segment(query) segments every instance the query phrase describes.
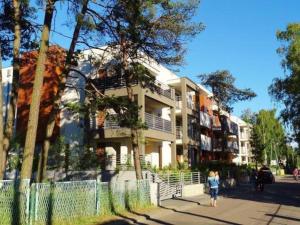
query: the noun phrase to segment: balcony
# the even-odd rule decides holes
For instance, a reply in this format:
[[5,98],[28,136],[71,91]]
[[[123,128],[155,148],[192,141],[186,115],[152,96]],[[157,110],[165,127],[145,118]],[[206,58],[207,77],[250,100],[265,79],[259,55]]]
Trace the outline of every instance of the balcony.
[[188,137],[193,140],[195,141],[199,141],[200,137],[200,133],[198,132],[201,132],[193,127],[195,126],[189,125],[188,126]]
[[228,141],[227,144],[227,148],[230,149],[235,150],[239,150],[238,144],[237,141]]
[[213,126],[212,127],[214,131],[221,131],[222,129],[222,127],[218,116],[213,116]]
[[244,147],[241,147],[240,150],[240,154],[246,155],[247,153],[247,149],[244,145]]
[[116,118],[116,116],[114,116],[110,115],[112,116],[107,116],[104,123],[104,128],[116,129],[121,127],[120,126]]
[[211,118],[207,113],[200,111],[200,125],[208,128],[211,128]]
[[216,139],[215,137],[213,140],[213,150],[216,151],[222,151],[222,145],[223,147],[222,143],[222,139],[220,138]]
[[240,132],[240,137],[239,135],[240,139],[249,139],[250,136],[248,132]]
[[176,126],[176,139],[182,139],[183,135],[182,128],[182,126]]
[[182,107],[182,101],[181,96],[175,96],[176,104],[176,109],[181,109]]
[[154,82],[155,86],[153,87],[154,91],[161,95],[162,95],[170,99],[175,100],[175,91],[174,89],[169,87],[169,86],[159,82],[157,80]]
[[164,119],[153,114],[147,113],[145,113],[145,121],[149,129],[152,129],[166,132],[171,133],[172,133],[172,122],[168,120]]
[[201,150],[211,151],[212,143],[211,138],[205,135],[201,134]]
[[233,134],[238,135],[238,125],[232,121],[229,121],[229,132]]
[[[113,76],[109,77],[105,77],[102,79],[95,79],[95,83],[97,87],[101,90],[108,89],[113,89],[122,88],[126,87],[126,83],[124,78],[121,76]],[[155,80],[153,86],[149,87],[151,90],[170,99],[174,100],[175,98],[175,90],[171,88],[167,85],[161,83]],[[138,84],[138,81],[134,81],[129,84],[133,86]]]
[[191,109],[192,110],[197,110],[197,108],[195,102],[191,101],[192,100],[187,99],[187,108]]

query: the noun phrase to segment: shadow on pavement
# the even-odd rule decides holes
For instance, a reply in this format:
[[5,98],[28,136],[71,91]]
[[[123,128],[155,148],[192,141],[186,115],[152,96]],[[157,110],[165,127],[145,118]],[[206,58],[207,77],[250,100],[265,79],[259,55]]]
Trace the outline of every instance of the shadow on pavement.
[[98,223],[97,225],[126,225],[133,224],[128,222],[128,221],[120,219],[116,219],[118,220],[113,220],[102,223]]
[[130,211],[130,213],[140,216],[143,216],[144,217],[148,220],[161,224],[166,225],[173,225],[173,224],[166,222],[153,218],[148,215],[143,213],[139,213],[134,211]]
[[175,197],[175,198],[172,199],[175,200],[187,202],[194,203],[198,205],[202,205],[203,206],[200,202],[187,199]]
[[270,216],[274,218],[276,218],[288,220],[299,222],[300,222],[300,219],[298,218],[291,217],[278,215],[274,214],[265,214],[266,216]]
[[299,191],[300,187],[300,183],[294,183],[292,178],[286,178],[273,184],[265,185],[265,189],[263,192],[251,190],[251,186],[239,186],[234,189],[227,190],[221,191],[220,195],[225,197],[230,198],[246,200],[261,202],[266,203],[276,204],[290,206],[300,207],[300,193]]
[[203,215],[187,212],[180,211],[173,208],[163,207],[165,206],[160,206],[160,208],[161,208],[173,211],[174,212],[188,215],[198,217],[204,218],[209,220],[213,220],[214,221],[223,223],[233,225],[241,225],[241,224],[233,222],[220,219],[216,218]]

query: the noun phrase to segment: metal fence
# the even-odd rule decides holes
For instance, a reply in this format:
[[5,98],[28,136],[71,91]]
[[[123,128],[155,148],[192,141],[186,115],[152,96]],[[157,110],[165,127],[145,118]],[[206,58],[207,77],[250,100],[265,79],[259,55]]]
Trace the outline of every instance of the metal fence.
[[0,181],[0,224],[48,224],[52,221],[71,221],[80,217],[85,217],[110,214],[123,211],[127,209],[132,209],[144,207],[150,205],[150,186],[148,180],[132,181],[109,183],[105,183],[94,180],[63,182],[33,184],[30,186],[29,181],[25,180],[20,184],[13,181]]
[[170,172],[166,173],[159,173],[155,179],[155,182],[159,182],[161,181],[168,184],[180,183],[184,185],[195,184],[206,183],[206,177],[204,176],[199,172]]

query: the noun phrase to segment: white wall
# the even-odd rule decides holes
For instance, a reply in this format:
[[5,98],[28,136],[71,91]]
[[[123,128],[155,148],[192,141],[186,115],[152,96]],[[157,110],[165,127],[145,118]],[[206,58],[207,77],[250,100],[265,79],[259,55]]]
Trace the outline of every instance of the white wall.
[[171,163],[171,158],[172,154],[170,153],[172,153],[171,148],[171,142],[165,141],[163,141],[162,144],[162,167],[169,166]]
[[[84,121],[80,119],[78,114],[74,113],[64,108],[61,111],[60,130],[60,134],[64,137],[65,143],[69,143],[71,149],[77,146],[83,146],[83,141],[84,134],[83,125]],[[77,87],[76,89],[69,87],[67,87],[62,98],[62,104],[73,103],[82,103],[85,97],[84,93],[85,83],[85,79],[80,75],[75,72],[71,72],[70,76],[67,80],[67,84],[73,86]],[[90,72],[92,68],[89,62],[85,61],[81,61],[77,69],[79,70],[88,77],[90,76]]]
[[3,96],[3,113],[4,123],[6,122],[5,118],[6,120],[7,111],[9,107],[10,96],[12,85],[13,72],[13,68],[11,67],[6,68],[2,69],[2,78]]

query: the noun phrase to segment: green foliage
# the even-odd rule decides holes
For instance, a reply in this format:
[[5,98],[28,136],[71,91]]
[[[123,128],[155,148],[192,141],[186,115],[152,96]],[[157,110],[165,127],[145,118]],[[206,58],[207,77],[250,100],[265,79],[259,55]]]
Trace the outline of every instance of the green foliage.
[[[37,9],[29,5],[29,0],[21,0],[20,3],[20,8],[21,16],[20,14],[21,36],[21,51],[25,51],[29,49],[35,49],[38,47],[37,38],[38,27],[35,23],[31,22],[36,19],[36,15]],[[13,7],[12,2],[14,1],[8,0],[2,0],[0,3],[0,44],[2,48],[2,56],[4,60],[9,60],[12,56],[13,42],[14,38]]]
[[281,78],[275,78],[272,84],[269,88],[269,93],[275,100],[283,103],[285,107],[281,111],[281,116],[286,124],[290,125],[294,132],[294,137],[297,142],[300,143],[300,23],[294,23],[287,26],[286,30],[277,32],[277,39],[283,43],[282,47],[278,48],[277,52],[282,58],[281,66],[284,70],[285,76]]
[[253,126],[252,133],[252,141],[251,145],[253,146],[255,156],[258,162],[270,164],[271,159],[277,161],[281,158],[286,155],[286,138],[285,131],[280,121],[276,117],[276,110],[260,110],[256,117],[256,122]]
[[248,89],[240,89],[234,86],[235,79],[229,71],[225,70],[218,71],[209,74],[205,74],[199,75],[199,77],[202,83],[206,86],[210,87],[212,91],[214,100],[217,102],[218,106],[225,110],[229,112],[230,112],[234,109],[230,106],[238,101],[242,101],[249,100],[257,96],[256,95],[252,90]]
[[249,109],[244,109],[246,110],[242,111],[241,118],[243,120],[247,123],[250,124],[254,124],[256,119],[256,117],[255,113],[250,110],[252,109],[247,108]]

